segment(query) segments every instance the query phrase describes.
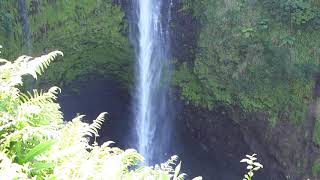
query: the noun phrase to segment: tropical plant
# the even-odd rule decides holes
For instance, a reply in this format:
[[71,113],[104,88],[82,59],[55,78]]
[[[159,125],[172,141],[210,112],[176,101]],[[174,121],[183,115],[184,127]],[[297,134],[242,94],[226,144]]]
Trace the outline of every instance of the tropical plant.
[[185,174],[180,174],[181,162],[174,168],[177,157],[173,156],[168,162],[151,167],[139,165],[144,158],[133,149],[124,150],[110,146],[113,142],[106,142],[101,145],[97,144],[96,140],[100,128],[107,113],[102,113],[90,124],[81,121],[84,116],[79,116],[68,122],[63,121],[63,117],[59,104],[55,101],[60,90],[58,87],[52,87],[46,92],[34,90],[32,92],[22,93],[19,88],[23,86],[23,79],[26,75],[30,75],[35,78],[42,73],[57,56],[63,56],[61,51],[55,51],[40,57],[34,58],[27,56],[22,56],[13,62],[8,61],[4,59],[0,59],[0,179],[69,179],[161,179],[171,179],[176,180],[184,178]]
[[254,154],[252,155],[246,155],[247,158],[242,159],[240,162],[245,163],[247,164],[247,168],[248,172],[245,174],[243,180],[252,180],[253,175],[254,177],[254,172],[255,172],[261,169],[262,167],[263,169],[263,165],[258,162],[257,163],[257,158],[255,156],[258,154]]
[[255,32],[256,31],[252,28],[243,28],[241,31],[244,35],[246,38],[252,37]]
[[206,0],[201,2],[188,0],[182,1],[192,12],[201,7],[201,19],[197,16],[193,17],[202,24],[193,33],[196,40],[190,42],[195,43],[194,49],[190,50],[190,61],[186,62],[183,58],[177,63],[174,74],[174,83],[179,89],[184,100],[189,103],[204,108],[212,109],[223,106],[232,109],[239,106],[245,116],[251,116],[256,113],[264,113],[271,125],[275,125],[280,120],[288,119],[296,123],[302,122],[312,93],[313,83],[313,74],[318,72],[319,56],[316,49],[319,45],[319,35],[315,29],[319,13],[319,6],[313,6],[310,0],[274,0],[242,1],[242,8],[232,6],[241,1],[229,0]]

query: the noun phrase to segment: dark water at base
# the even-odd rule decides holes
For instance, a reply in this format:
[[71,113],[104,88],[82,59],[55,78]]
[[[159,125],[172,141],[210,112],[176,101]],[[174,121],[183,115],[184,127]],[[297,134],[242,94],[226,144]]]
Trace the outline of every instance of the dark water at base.
[[[96,80],[83,83],[77,82],[76,85],[80,85],[80,88],[76,94],[70,87],[62,88],[62,93],[59,97],[59,101],[66,120],[71,120],[78,113],[86,115],[86,120],[90,120],[94,119],[102,112],[108,112],[109,114],[100,132],[101,138],[100,136],[99,142],[103,142],[111,140],[116,142],[116,146],[123,148],[137,148],[130,144],[132,140],[130,133],[133,125],[132,118],[130,118],[130,96],[128,92],[122,89],[120,84],[112,80]],[[232,159],[228,158],[228,155],[222,147],[224,146],[224,140],[219,141],[214,152],[210,152],[192,137],[188,131],[187,131],[183,121],[177,121],[171,140],[171,149],[167,156],[170,154],[179,156],[183,166],[182,171],[190,175],[185,179],[189,179],[201,175],[204,179],[211,180],[241,180],[246,167],[238,161],[243,157],[239,157]],[[258,173],[255,179],[260,180],[268,180],[267,176]],[[245,151],[249,151],[245,144],[242,148]],[[229,126],[227,120],[222,126]],[[224,132],[228,134],[233,132]]]
[[121,88],[120,84],[112,80],[94,80],[86,83],[76,82],[74,85],[81,88],[76,91],[69,87],[64,88],[61,93],[58,100],[61,106],[62,111],[64,115],[65,120],[70,120],[74,118],[77,114],[86,115],[84,120],[90,122],[96,118],[101,112],[108,112],[108,114],[100,132],[100,137],[98,140],[99,142],[103,142],[111,140],[115,142],[117,146],[123,147],[127,147],[128,143],[126,142],[128,138],[130,130],[130,126],[129,117],[130,113],[129,109],[130,105],[129,98],[127,92]]

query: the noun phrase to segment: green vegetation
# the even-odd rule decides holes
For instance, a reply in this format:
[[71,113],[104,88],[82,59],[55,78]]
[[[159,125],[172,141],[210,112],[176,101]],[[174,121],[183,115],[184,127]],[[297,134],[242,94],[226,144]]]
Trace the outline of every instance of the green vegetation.
[[1,52],[5,55],[4,58],[7,55],[16,53],[21,51],[20,49],[22,44],[21,37],[22,32],[21,31],[21,25],[14,22],[18,22],[18,18],[19,16],[17,10],[15,10],[9,2],[11,1],[1,1],[0,4],[0,42],[8,48],[5,52]]
[[316,110],[315,108],[316,114],[315,114],[316,116],[313,134],[313,141],[316,145],[320,145],[320,102],[318,98],[315,105],[316,106]]
[[314,131],[313,140],[315,144],[320,145],[320,124],[319,120],[316,120],[315,127],[314,126]]
[[[58,83],[61,87],[69,84],[75,80],[89,79],[92,75],[97,75],[105,78],[110,77],[116,79],[123,84],[126,88],[130,86],[132,81],[132,61],[133,51],[126,36],[127,24],[124,18],[124,14],[120,8],[113,4],[111,0],[103,0],[99,1],[93,0],[71,0],[67,1],[63,0],[46,0],[40,1],[26,0],[28,16],[32,35],[32,54],[40,55],[56,49],[57,47],[66,53],[64,60],[53,64],[39,82],[48,86]],[[22,41],[22,30],[19,17],[17,1],[5,0],[0,1],[0,40],[6,49],[3,53],[4,57],[11,59],[14,53],[28,53],[29,50],[25,47]]]
[[243,159],[239,162],[246,163],[247,165],[247,169],[248,171],[244,176],[243,180],[252,180],[252,176],[253,177],[255,172],[258,171],[263,168],[263,165],[258,162],[257,161],[256,155],[258,154],[254,154],[252,155],[246,155],[246,158]]
[[313,79],[313,74],[319,72],[320,48],[320,35],[319,31],[320,7],[318,1],[304,0],[261,0],[255,1],[245,0],[241,1],[229,0],[207,0],[195,1],[185,0],[183,10],[186,14],[192,12],[201,24],[197,42],[198,49],[196,50],[194,62],[179,64],[173,82],[181,89],[183,98],[196,105],[211,109],[218,104],[229,106],[241,107],[245,112],[261,112],[266,113],[273,125],[279,119],[285,120],[289,119],[295,122],[301,122],[304,118],[306,108],[312,97]]
[[320,171],[320,163],[318,159],[317,161],[315,161],[313,162],[312,171],[312,175],[316,177],[317,176],[319,175]]
[[293,25],[302,25],[311,23],[313,19],[319,18],[320,13],[318,3],[317,5],[315,1],[305,0],[271,0],[267,1],[263,1],[265,2],[265,7],[270,11],[273,16],[281,21],[285,21],[290,23]]
[[[46,92],[34,90],[26,94],[22,93],[19,89],[23,83],[23,77],[30,75],[35,78],[39,75],[46,69],[56,56],[62,55],[61,51],[56,51],[37,58],[32,58],[27,56],[23,56],[12,62],[0,58],[0,179],[63,179],[67,180],[72,179],[144,179],[179,180],[184,178],[185,174],[180,174],[181,162],[175,167],[176,156],[173,156],[168,162],[150,167],[138,165],[144,158],[134,150],[130,149],[125,151],[115,147],[111,147],[112,142],[105,142],[100,146],[95,142],[98,136],[98,132],[104,120],[106,113],[102,113],[91,125],[80,121],[83,116],[79,116],[69,122],[63,122],[62,113],[59,109],[61,107],[55,102],[56,98],[56,94],[61,90],[57,87],[52,87]],[[200,177],[195,178],[200,180]]]

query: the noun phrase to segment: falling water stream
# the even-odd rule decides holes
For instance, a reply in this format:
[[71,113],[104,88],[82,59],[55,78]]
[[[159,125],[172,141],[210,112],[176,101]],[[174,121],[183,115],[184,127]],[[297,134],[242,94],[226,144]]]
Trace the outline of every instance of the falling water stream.
[[134,35],[136,40],[135,47],[137,56],[136,77],[135,102],[134,106],[135,110],[135,119],[137,139],[137,147],[140,153],[144,155],[146,164],[150,164],[162,158],[166,154],[170,135],[170,120],[172,117],[170,112],[171,108],[168,98],[168,90],[170,78],[170,65],[168,61],[170,57],[169,44],[169,29],[171,2],[164,2],[164,0],[135,0],[133,9],[136,19],[137,24],[136,25],[137,31]]
[[28,13],[27,9],[26,0],[18,0],[18,7],[20,19],[21,24],[22,28],[23,44],[24,49],[26,50],[28,54],[31,54],[32,48],[31,36],[31,32],[28,17]]

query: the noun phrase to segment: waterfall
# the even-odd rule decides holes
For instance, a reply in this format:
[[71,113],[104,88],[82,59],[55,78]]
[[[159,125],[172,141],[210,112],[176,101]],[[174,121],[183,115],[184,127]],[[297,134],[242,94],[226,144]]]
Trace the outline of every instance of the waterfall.
[[26,0],[18,0],[18,9],[21,21],[22,30],[23,42],[23,46],[27,51],[27,53],[31,54],[32,49],[32,45],[31,32],[29,23],[28,18],[28,14],[26,6]]
[[172,108],[168,100],[168,96],[171,73],[171,67],[169,63],[170,55],[170,45],[169,40],[170,30],[169,26],[171,13],[171,8],[172,2],[167,2],[164,0],[135,0],[133,4],[133,13],[132,26],[131,30],[135,29],[137,30],[131,33],[135,42],[136,58],[136,80],[134,108],[135,110],[135,127],[137,138],[137,147],[139,151],[145,158],[145,163],[150,164],[163,159],[168,151],[171,128]]

